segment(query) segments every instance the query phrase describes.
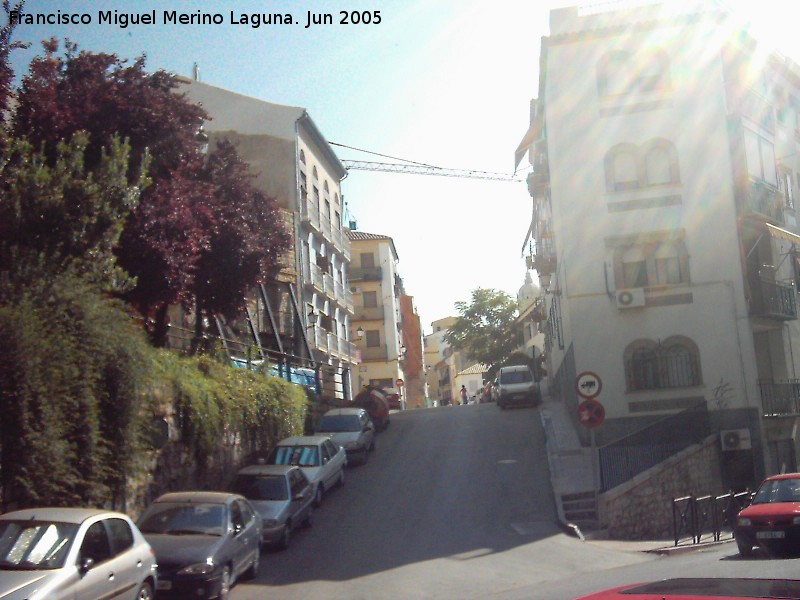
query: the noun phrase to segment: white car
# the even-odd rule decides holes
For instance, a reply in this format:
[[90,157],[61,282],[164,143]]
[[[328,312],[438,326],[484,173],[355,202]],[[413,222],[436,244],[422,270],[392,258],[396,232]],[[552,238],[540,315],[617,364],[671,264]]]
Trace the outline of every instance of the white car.
[[132,600],[153,600],[157,582],[157,566],[154,552],[130,517],[121,513],[97,509],[73,508],[38,508],[17,511],[0,515],[0,598],[7,600],[56,600],[82,598],[116,598]]
[[266,460],[266,464],[277,465],[294,465],[300,467],[315,488],[314,505],[319,506],[326,491],[337,485],[343,485],[345,478],[344,469],[347,464],[346,452],[342,447],[334,443],[329,436],[293,436],[280,441],[270,453]]
[[358,456],[362,465],[368,462],[368,454],[375,449],[375,428],[369,415],[364,408],[336,408],[328,411],[323,415],[315,429],[315,434],[329,436],[334,444],[340,444],[345,450],[348,457]]

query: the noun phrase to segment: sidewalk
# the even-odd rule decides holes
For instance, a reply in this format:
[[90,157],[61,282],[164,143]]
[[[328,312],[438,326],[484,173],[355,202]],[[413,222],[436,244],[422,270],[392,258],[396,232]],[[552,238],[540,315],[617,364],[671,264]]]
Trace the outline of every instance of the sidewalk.
[[592,493],[595,488],[591,452],[590,448],[582,448],[573,422],[570,418],[563,403],[547,398],[540,407],[540,415],[546,438],[546,446],[553,490],[560,521],[565,530],[587,542],[610,549],[631,552],[646,552],[669,555],[692,551],[733,541],[732,537],[716,542],[710,541],[693,544],[688,540],[681,541],[676,547],[673,540],[634,541],[604,539],[604,531],[583,531],[565,517],[562,496],[571,494]]

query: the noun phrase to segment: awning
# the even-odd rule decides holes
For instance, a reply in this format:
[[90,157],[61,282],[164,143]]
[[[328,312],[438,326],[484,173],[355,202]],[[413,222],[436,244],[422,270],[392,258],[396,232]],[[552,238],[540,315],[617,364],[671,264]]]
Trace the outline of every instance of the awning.
[[541,131],[540,122],[533,122],[530,126],[515,152],[515,165],[514,170],[516,170],[525,154],[529,151],[534,141],[540,137]]
[[790,242],[796,245],[800,250],[800,235],[794,233],[772,225],[766,223],[767,230],[772,237],[782,239]]

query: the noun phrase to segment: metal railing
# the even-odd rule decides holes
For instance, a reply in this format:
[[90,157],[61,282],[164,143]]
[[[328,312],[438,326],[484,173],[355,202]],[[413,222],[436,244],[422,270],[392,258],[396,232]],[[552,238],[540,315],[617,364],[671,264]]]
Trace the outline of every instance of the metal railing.
[[760,394],[763,412],[763,416],[777,416],[800,415],[800,380],[795,379],[782,382],[759,381]]
[[754,295],[751,306],[751,314],[781,320],[794,320],[798,317],[796,293],[794,284],[770,281],[762,278],[758,280],[759,292]]
[[382,267],[369,267],[367,268],[350,268],[350,281],[380,281],[382,278]]
[[703,403],[677,414],[658,421],[632,434],[601,447],[598,450],[602,491],[606,491],[629,480],[648,469],[655,466],[686,448],[705,439],[711,432],[707,408]]
[[732,537],[736,517],[741,510],[750,504],[753,494],[749,491],[735,493],[731,491],[723,495],[687,496],[672,499],[673,537],[674,545],[678,546],[682,540],[691,541],[692,544],[698,544],[705,540],[712,541],[720,541],[724,533],[728,533]]

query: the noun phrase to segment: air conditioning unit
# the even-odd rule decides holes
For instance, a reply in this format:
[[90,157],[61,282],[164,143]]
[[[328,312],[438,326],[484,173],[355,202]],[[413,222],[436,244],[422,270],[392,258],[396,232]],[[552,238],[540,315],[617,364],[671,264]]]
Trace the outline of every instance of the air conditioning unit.
[[750,433],[749,429],[745,428],[743,429],[724,430],[720,431],[721,447],[723,451],[747,450],[752,448]]
[[632,308],[645,306],[645,292],[644,288],[634,288],[632,289],[618,290],[615,294],[616,304],[618,309]]
[[358,286],[351,286],[350,291],[353,293],[360,293],[362,292],[362,288]]

